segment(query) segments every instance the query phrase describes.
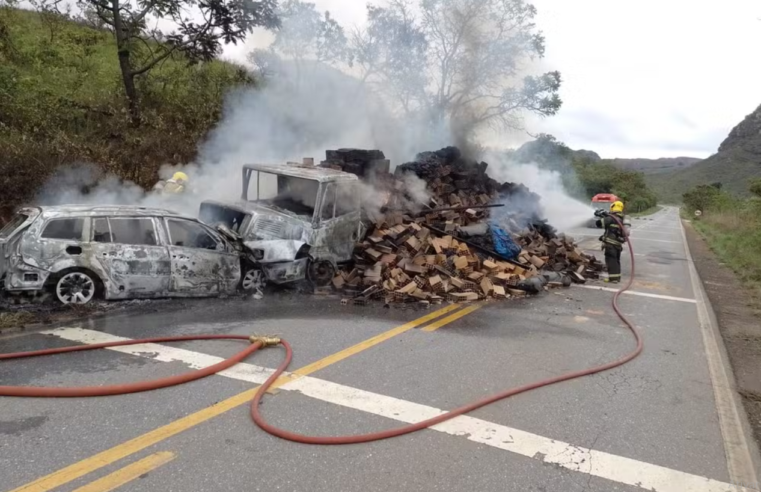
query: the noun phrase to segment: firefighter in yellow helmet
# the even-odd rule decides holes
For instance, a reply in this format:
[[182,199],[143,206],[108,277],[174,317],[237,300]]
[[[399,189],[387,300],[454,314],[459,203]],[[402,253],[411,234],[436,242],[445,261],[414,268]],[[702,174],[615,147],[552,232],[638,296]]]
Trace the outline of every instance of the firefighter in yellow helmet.
[[175,172],[171,179],[170,179],[165,182],[161,181],[154,187],[154,190],[161,192],[163,194],[181,194],[185,192],[189,178],[184,172]]
[[624,204],[620,201],[615,201],[610,208],[610,213],[602,211],[595,212],[599,219],[596,222],[596,227],[604,229],[604,233],[600,238],[608,272],[608,278],[604,281],[618,284],[621,280],[621,256],[624,244],[627,240],[627,235],[622,226],[624,218]]

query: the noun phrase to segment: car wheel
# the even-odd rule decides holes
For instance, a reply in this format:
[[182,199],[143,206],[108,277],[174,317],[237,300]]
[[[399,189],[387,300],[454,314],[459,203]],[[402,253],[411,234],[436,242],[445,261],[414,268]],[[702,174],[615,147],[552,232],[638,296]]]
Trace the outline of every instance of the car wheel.
[[266,285],[266,278],[262,269],[258,268],[249,268],[244,274],[241,281],[241,288],[243,291],[252,293],[263,290]]
[[80,271],[75,271],[63,275],[57,282],[55,286],[55,293],[58,300],[64,304],[74,304],[83,305],[88,303],[95,297],[97,289],[97,283],[91,274]]

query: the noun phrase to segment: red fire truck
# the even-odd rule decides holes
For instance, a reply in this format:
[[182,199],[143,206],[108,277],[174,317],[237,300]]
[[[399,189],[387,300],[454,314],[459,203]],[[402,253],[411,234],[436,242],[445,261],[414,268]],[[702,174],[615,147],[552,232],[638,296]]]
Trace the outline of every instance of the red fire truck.
[[[621,198],[614,194],[606,193],[596,194],[592,199],[591,204],[595,211],[602,210],[609,211],[611,204],[617,201],[623,201]],[[589,227],[596,227],[597,217],[592,217],[589,222]],[[624,226],[628,228],[631,226],[628,216],[624,216]]]

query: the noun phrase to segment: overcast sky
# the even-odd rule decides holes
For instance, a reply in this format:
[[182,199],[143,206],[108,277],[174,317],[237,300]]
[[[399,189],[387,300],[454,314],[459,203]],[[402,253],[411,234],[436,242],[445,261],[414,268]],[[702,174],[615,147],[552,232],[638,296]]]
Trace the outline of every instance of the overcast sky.
[[[558,116],[542,120],[529,119],[527,129],[532,133],[550,133],[573,148],[595,150],[604,157],[660,157],[685,155],[705,158],[714,152],[730,130],[761,103],[761,65],[758,54],[761,43],[761,1],[755,0],[532,0],[539,10],[538,25],[547,38],[546,58],[541,62],[545,70],[560,70],[564,80],[561,94],[564,104]],[[327,10],[345,26],[365,22],[365,0],[312,0],[320,10]],[[241,61],[255,43],[251,41],[245,45],[226,49],[226,56]],[[506,134],[504,141],[512,143],[527,137]]]

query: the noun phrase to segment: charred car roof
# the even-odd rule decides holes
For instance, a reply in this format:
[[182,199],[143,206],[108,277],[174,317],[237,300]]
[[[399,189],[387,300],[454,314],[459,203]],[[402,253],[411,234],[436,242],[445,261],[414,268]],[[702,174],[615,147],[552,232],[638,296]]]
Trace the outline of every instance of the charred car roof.
[[248,213],[262,210],[262,205],[256,202],[252,201],[246,201],[240,200],[233,202],[224,202],[213,200],[206,200],[202,202],[202,205],[210,205],[227,208],[233,210],[243,213]]
[[353,174],[338,170],[314,166],[306,166],[302,164],[289,163],[285,165],[259,164],[250,164],[244,165],[244,169],[265,172],[299,178],[314,180],[321,182],[341,182],[358,181],[359,178]]
[[[164,209],[144,207],[131,205],[98,206],[78,205],[59,205],[57,206],[46,206],[26,207],[27,210],[38,210],[42,216],[47,217],[71,215],[74,214],[82,216],[115,215],[146,216],[158,216],[175,217],[193,220],[198,219],[172,211]],[[23,212],[24,208],[19,212]]]

